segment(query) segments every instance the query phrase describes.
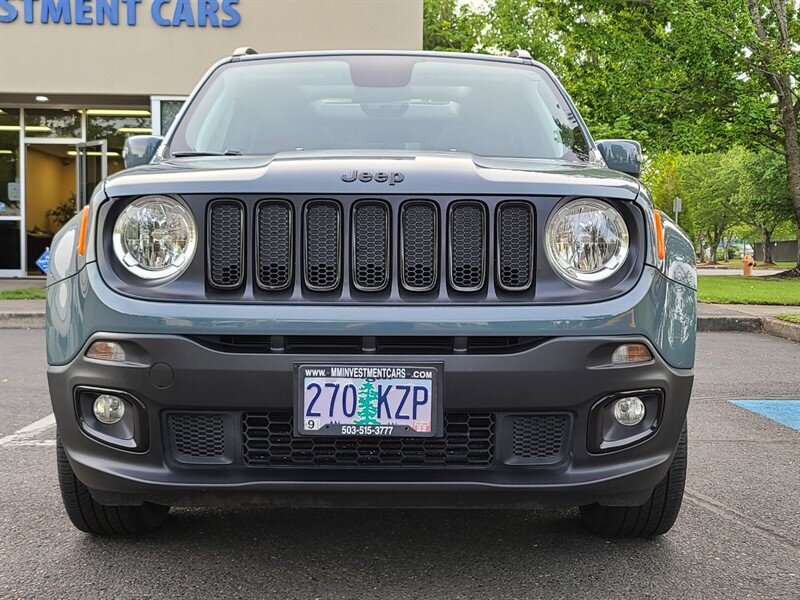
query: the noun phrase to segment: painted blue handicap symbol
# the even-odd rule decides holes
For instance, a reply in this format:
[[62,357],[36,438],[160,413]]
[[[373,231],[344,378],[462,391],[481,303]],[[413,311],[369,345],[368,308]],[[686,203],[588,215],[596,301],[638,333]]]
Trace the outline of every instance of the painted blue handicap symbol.
[[48,246],[43,253],[35,262],[36,266],[46,274],[48,273],[50,258],[50,249]]
[[733,400],[732,403],[745,409],[765,417],[796,430],[800,431],[800,400],[788,399],[784,400]]

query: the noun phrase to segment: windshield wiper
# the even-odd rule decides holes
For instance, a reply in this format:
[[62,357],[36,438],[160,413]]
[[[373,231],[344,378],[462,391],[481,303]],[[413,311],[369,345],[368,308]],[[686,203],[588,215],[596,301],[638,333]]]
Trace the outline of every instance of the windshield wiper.
[[240,150],[234,149],[229,149],[224,152],[189,151],[180,151],[172,153],[172,157],[193,157],[216,156],[243,156],[243,154]]

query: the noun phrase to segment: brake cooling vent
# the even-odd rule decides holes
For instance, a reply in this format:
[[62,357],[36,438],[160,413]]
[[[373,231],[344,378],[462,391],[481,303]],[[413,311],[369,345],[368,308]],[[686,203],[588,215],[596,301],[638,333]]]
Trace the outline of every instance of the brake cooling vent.
[[208,276],[211,286],[218,289],[228,290],[240,287],[244,279],[244,209],[241,203],[235,200],[216,200],[209,205],[208,228],[209,246],[208,269]]
[[167,422],[175,459],[180,462],[193,463],[206,463],[229,462],[226,458],[225,429],[225,422],[222,415],[214,414],[168,414]]
[[513,423],[512,454],[514,460],[512,462],[528,464],[548,464],[560,462],[564,457],[568,447],[567,441],[569,436],[571,419],[569,415],[561,414],[543,415],[522,415],[512,417]]
[[498,237],[497,280],[500,287],[509,292],[523,291],[529,289],[533,281],[534,218],[532,204],[517,202],[508,202],[501,205],[498,211],[497,233]]
[[450,209],[449,222],[450,256],[450,285],[455,291],[464,292],[472,292],[480,290],[484,286],[486,270],[486,211],[484,205],[478,202],[470,201],[460,201],[453,204]]
[[380,291],[386,288],[389,282],[390,262],[390,216],[389,207],[384,202],[365,200],[357,203],[353,208],[352,239],[353,248],[352,259],[353,282],[357,290],[371,292]]
[[304,224],[305,228],[304,239],[305,284],[311,291],[332,291],[339,286],[341,279],[342,228],[341,209],[338,203],[332,201],[321,200],[309,202],[306,206]]
[[439,249],[438,234],[439,229],[437,207],[432,201],[409,201],[403,205],[400,216],[401,228],[401,250],[402,254],[401,265],[401,282],[404,289],[415,292],[428,292],[436,287],[438,279]]
[[291,284],[292,280],[293,250],[293,221],[292,204],[282,200],[266,200],[259,204],[257,210],[257,230],[256,240],[257,262],[257,282],[260,288],[270,291],[278,291],[287,289]]

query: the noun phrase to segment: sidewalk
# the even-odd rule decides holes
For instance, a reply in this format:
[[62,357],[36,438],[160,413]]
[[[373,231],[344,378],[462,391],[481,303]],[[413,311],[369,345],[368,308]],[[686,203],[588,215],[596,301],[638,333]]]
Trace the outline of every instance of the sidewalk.
[[0,329],[20,329],[43,328],[45,323],[45,300],[0,300]]

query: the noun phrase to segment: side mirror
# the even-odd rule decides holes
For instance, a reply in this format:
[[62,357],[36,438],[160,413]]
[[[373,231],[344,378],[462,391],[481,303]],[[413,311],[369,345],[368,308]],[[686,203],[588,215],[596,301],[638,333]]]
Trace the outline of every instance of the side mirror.
[[150,163],[163,139],[163,137],[142,135],[143,136],[136,136],[128,137],[125,142],[122,153],[125,169]]
[[639,178],[641,174],[642,160],[642,155],[641,146],[637,141],[616,139],[614,140],[602,140],[597,142],[597,146],[608,168]]

